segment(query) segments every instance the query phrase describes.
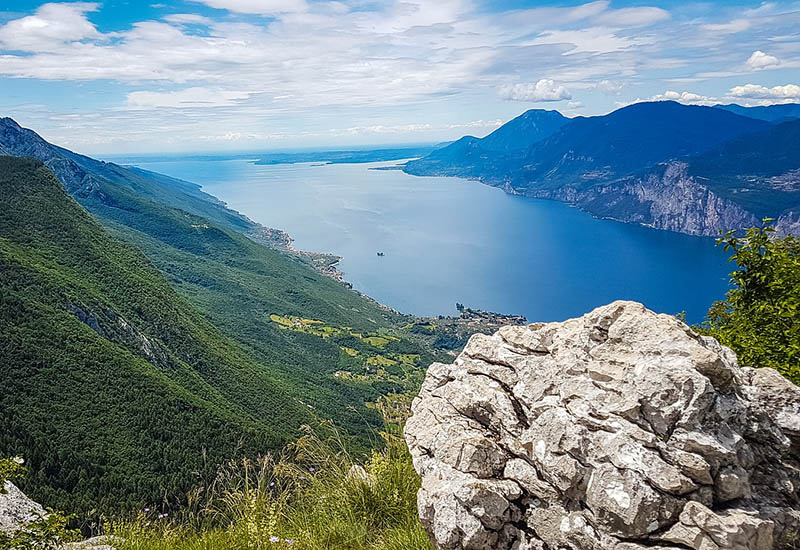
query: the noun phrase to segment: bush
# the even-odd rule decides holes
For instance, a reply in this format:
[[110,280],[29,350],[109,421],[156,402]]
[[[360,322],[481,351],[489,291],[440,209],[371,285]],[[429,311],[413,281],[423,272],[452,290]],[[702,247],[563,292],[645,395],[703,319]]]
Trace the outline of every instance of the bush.
[[5,494],[4,484],[8,481],[15,481],[25,476],[26,470],[23,465],[24,461],[21,457],[16,457],[11,459],[0,459],[0,494]]
[[796,383],[800,383],[800,239],[793,237],[773,239],[773,227],[750,228],[744,237],[736,237],[733,232],[726,233],[717,243],[732,253],[730,261],[737,263],[738,269],[731,274],[732,289],[726,294],[726,300],[717,302],[711,308],[700,331],[716,338],[735,352],[741,365],[774,368]]

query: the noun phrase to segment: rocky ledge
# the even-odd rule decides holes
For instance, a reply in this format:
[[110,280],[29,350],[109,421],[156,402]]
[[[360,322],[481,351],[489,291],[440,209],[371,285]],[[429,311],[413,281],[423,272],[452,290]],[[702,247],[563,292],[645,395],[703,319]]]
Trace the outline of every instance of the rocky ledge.
[[28,498],[23,492],[10,482],[7,481],[3,483],[3,488],[0,492],[0,533],[7,533],[15,531],[19,529],[24,525],[45,515],[45,510],[37,503]]
[[655,314],[635,302],[614,302],[580,318],[557,323],[502,327],[494,336],[475,335],[453,365],[432,364],[404,432],[422,481],[418,500],[419,514],[436,547],[442,550],[649,549],[748,550],[776,548],[800,526],[800,390],[771,369],[738,368],[735,355],[712,338],[700,336],[673,316]]
[[[47,513],[43,507],[28,497],[11,482],[5,481],[3,485],[3,489],[0,493],[0,539],[3,534],[11,535],[16,532],[25,529],[30,523],[47,517]],[[116,550],[113,546],[114,542],[111,537],[97,537],[81,542],[64,544],[59,546],[59,550]],[[45,545],[36,546],[44,549]]]

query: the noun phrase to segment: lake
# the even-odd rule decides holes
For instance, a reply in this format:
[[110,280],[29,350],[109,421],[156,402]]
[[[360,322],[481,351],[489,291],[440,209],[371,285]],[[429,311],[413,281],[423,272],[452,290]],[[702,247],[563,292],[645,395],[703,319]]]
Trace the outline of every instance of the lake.
[[193,182],[259,223],[289,232],[297,249],[334,253],[342,257],[340,268],[356,289],[400,311],[421,315],[456,314],[455,303],[493,311],[525,315],[530,321],[560,320],[579,315],[616,299],[638,300],[657,312],[674,313],[685,311],[690,322],[700,322],[711,303],[724,297],[732,267],[711,238],[700,238],[598,219],[561,203],[509,195],[498,189],[458,178],[412,177],[398,170],[370,170],[397,163],[256,165],[246,159],[204,160],[178,158],[153,162],[136,161],[137,166]]

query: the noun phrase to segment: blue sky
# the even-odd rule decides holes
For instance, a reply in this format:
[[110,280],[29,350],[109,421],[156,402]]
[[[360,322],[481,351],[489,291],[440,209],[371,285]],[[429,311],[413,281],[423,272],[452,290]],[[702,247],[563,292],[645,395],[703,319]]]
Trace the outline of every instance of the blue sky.
[[466,134],[482,136],[528,108],[556,109],[570,116],[601,114],[635,101],[671,99],[693,104],[732,102],[749,105],[800,101],[800,2],[693,2],[680,0],[563,2],[452,0],[230,0],[64,2],[6,1],[0,9],[0,115],[10,116],[56,143],[90,154],[242,150],[448,141]]

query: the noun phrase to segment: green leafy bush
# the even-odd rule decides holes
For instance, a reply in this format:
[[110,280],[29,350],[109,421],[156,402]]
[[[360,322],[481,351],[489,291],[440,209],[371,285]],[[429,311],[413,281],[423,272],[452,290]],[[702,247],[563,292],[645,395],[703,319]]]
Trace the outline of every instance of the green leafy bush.
[[0,550],[58,550],[63,549],[63,543],[76,541],[80,538],[78,532],[67,528],[68,523],[73,518],[48,509],[47,514],[33,521],[20,530],[10,533],[0,532]]
[[796,383],[800,383],[800,240],[792,236],[774,240],[774,228],[767,226],[748,230],[745,236],[739,238],[729,231],[717,243],[732,254],[730,260],[739,267],[731,275],[732,289],[728,292],[725,300],[717,302],[711,307],[701,331],[713,336],[736,353],[742,366],[773,367]]
[[15,481],[25,475],[26,471],[23,465],[24,461],[21,457],[17,457],[9,459],[0,459],[0,494],[5,494],[4,484],[8,481]]

